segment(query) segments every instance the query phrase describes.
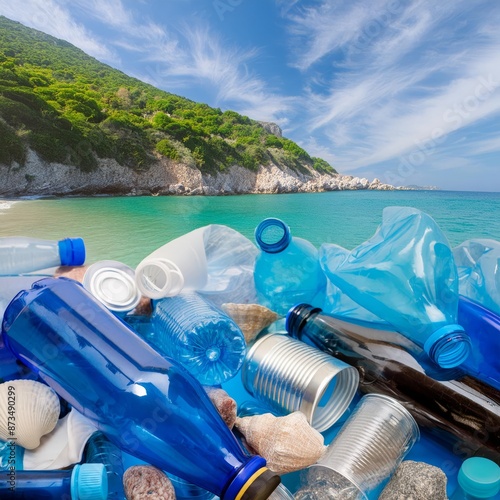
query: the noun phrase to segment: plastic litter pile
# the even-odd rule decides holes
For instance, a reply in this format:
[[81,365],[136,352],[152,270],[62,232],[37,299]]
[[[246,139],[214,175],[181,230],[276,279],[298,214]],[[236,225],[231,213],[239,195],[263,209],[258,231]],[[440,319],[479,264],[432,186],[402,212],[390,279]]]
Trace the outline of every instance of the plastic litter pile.
[[[453,249],[431,216],[410,207],[388,207],[374,236],[351,251],[330,243],[316,249],[310,242],[293,235],[286,222],[273,218],[262,221],[255,230],[255,243],[230,227],[214,224],[196,229],[160,247],[133,269],[118,261],[106,260],[85,267],[85,244],[79,237],[56,242],[23,237],[0,238],[0,318],[3,324],[0,345],[0,498],[159,500],[164,499],[234,500],[295,499],[306,500],[351,499],[445,499],[500,498],[500,241],[472,239]],[[435,446],[460,459],[460,467],[442,470],[425,461],[404,460],[420,439],[428,443],[428,457]]]

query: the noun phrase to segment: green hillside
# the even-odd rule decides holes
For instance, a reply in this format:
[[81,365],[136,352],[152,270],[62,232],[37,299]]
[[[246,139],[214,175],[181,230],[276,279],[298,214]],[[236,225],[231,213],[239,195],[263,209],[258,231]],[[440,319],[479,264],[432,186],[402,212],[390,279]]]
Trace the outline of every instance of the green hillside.
[[325,160],[310,157],[308,153],[291,140],[270,134],[257,122],[231,111],[222,111],[155,88],[97,61],[69,43],[47,35],[0,16],[0,164],[11,165],[13,161],[23,164],[28,145],[47,161],[75,165],[87,172],[98,167],[97,158],[114,158],[121,164],[138,171],[145,171],[160,155],[197,166],[202,172],[212,173],[225,170],[236,163],[254,171],[261,164],[274,163],[288,166],[297,171],[304,171],[304,164],[323,172],[336,172]]

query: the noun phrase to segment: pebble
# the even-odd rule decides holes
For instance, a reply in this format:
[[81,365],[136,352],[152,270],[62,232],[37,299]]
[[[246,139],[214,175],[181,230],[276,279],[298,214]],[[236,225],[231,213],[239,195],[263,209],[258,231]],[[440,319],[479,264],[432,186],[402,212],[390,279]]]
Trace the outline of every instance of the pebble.
[[423,462],[417,462],[408,460],[401,463],[391,480],[386,486],[379,497],[379,500],[447,500],[446,488],[447,482],[447,477],[441,469]]
[[123,476],[123,482],[125,495],[127,500],[175,500],[175,490],[170,480],[165,473],[155,467],[147,465],[131,466],[126,470]]

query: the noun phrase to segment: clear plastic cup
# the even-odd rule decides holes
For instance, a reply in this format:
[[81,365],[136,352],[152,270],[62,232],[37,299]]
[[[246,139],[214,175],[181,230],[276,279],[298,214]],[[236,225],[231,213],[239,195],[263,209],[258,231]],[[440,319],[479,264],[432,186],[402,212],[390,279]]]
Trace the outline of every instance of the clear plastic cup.
[[351,498],[363,498],[366,493],[380,485],[383,481],[392,475],[414,443],[419,439],[420,434],[418,426],[411,414],[396,400],[388,396],[375,394],[368,394],[363,397],[328,447],[326,452],[320,460],[309,468],[308,474],[317,473],[314,469],[318,467],[329,469],[341,475],[359,490],[361,496]]
[[254,398],[264,403],[277,413],[282,415],[296,411],[304,413],[310,425],[320,432],[327,430],[339,419],[348,407],[356,392],[359,381],[358,371],[353,367],[304,343],[285,335],[271,334],[262,337],[256,341],[248,352],[242,367],[242,377],[244,386]]

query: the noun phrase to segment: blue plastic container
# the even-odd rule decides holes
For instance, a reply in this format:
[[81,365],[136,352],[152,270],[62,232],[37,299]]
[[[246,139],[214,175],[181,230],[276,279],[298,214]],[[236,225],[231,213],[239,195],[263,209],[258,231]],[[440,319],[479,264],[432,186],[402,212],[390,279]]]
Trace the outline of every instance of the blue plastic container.
[[92,435],[87,443],[85,451],[85,463],[102,464],[105,466],[107,474],[108,490],[107,500],[123,500],[125,496],[123,485],[123,478],[124,470],[121,450],[107,439],[105,435],[101,432],[97,432]]
[[500,242],[489,239],[472,239],[464,242],[453,249],[453,252],[459,275],[459,293],[477,302],[500,315]]
[[58,241],[47,240],[25,237],[5,237],[0,239],[0,275],[15,275],[44,269],[61,265],[66,266],[71,266],[82,265],[85,260],[85,248],[84,241],[80,238],[68,238]]
[[108,489],[105,467],[101,464],[85,464],[76,466],[71,470],[31,471],[0,471],[0,498],[4,499],[29,500],[41,499],[46,500],[59,500],[63,499],[74,500],[106,500]]
[[500,390],[500,315],[484,307],[480,304],[463,296],[460,296],[458,307],[458,323],[463,326],[466,331],[470,333],[472,348],[471,354],[461,366],[466,372],[484,381]]
[[237,374],[243,362],[246,352],[246,344],[243,334],[237,324],[226,314],[197,294],[193,292],[162,299],[155,302],[152,322],[154,333],[145,338],[160,353],[177,361],[181,364],[204,385],[220,385]]
[[383,210],[383,220],[375,235],[345,256],[340,255],[336,247],[330,256],[329,245],[323,245],[320,251],[323,268],[329,279],[355,302],[391,325],[397,330],[422,347],[434,362],[444,368],[456,367],[465,361],[471,352],[471,345],[469,337],[461,326],[457,324],[458,294],[458,278],[452,252],[446,238],[432,218],[419,210],[409,207],[388,207]]
[[283,221],[275,218],[269,218],[262,221],[255,230],[255,240],[261,251],[255,262],[254,277],[259,302],[279,314],[285,315],[289,308],[300,302],[306,302],[321,306],[324,300],[326,285],[326,280],[318,260],[318,251],[311,243],[304,239],[296,237],[292,237],[290,229]]
[[279,483],[279,477],[265,468],[265,460],[258,456],[249,457],[245,454],[209,399],[199,382],[174,360],[164,358],[97,301],[78,282],[63,278],[46,278],[34,284],[31,290],[20,293],[11,303],[5,313],[2,328],[5,343],[17,357],[39,374],[40,378],[76,409],[91,420],[120,449],[144,461],[215,493],[224,500],[249,500],[264,499]]

